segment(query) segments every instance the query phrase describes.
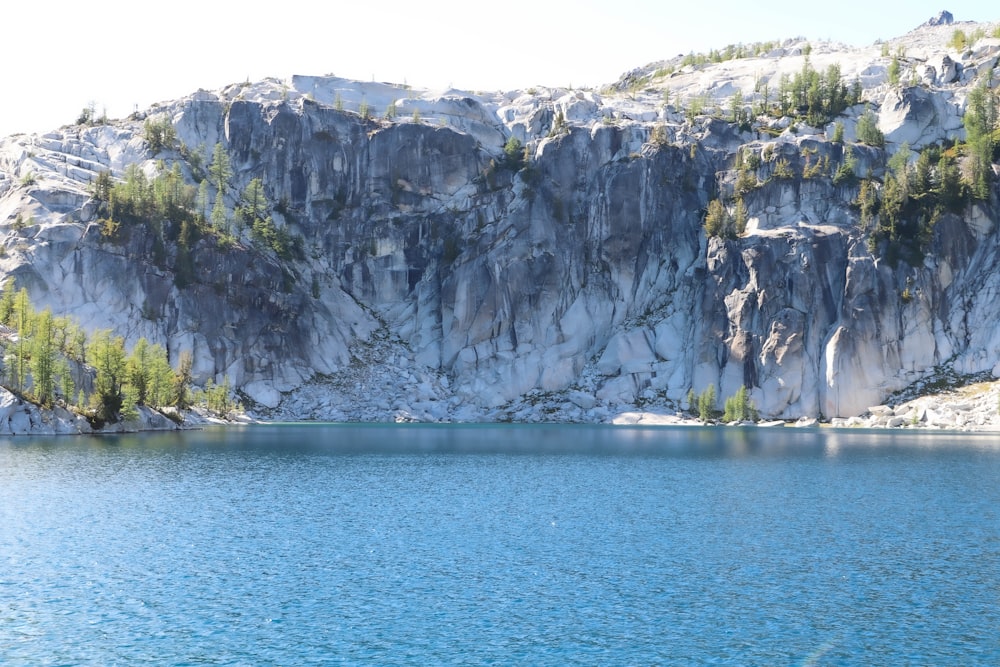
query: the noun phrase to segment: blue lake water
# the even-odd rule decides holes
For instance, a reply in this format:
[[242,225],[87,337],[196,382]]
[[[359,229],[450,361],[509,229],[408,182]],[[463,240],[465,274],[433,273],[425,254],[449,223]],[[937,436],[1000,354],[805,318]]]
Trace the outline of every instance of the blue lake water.
[[827,430],[541,426],[379,426],[278,425],[181,433],[95,438],[0,440],[0,665],[438,665],[445,664],[588,665],[717,664],[764,665],[1000,665],[1000,436]]

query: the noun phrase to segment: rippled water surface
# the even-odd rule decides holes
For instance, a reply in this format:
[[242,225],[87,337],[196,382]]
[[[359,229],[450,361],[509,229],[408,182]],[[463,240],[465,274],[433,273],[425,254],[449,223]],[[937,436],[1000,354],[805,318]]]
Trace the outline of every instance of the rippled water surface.
[[0,665],[250,665],[405,664],[634,665],[667,664],[826,665],[1000,665],[1000,438],[993,436],[782,430],[490,426],[289,426],[107,438],[19,439],[0,441]]

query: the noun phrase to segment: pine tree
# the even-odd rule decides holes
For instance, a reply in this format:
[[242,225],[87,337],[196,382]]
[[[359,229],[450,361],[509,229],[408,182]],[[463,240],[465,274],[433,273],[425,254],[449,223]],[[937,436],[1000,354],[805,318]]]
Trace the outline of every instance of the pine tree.
[[217,196],[211,214],[211,223],[214,228],[220,231],[228,231],[228,218],[221,191]]
[[86,353],[88,341],[86,332],[76,324],[71,334],[69,346],[69,356],[82,364],[86,363],[87,357]]
[[965,126],[970,157],[969,161],[970,171],[967,181],[971,193],[975,198],[984,200],[989,198],[993,156],[997,145],[995,131],[998,127],[998,103],[996,94],[990,89],[988,80],[984,79],[969,92],[966,110],[963,120]]
[[31,343],[31,368],[33,383],[33,393],[36,400],[43,405],[49,405],[53,402],[55,385],[54,384],[55,354],[53,317],[50,309],[46,309],[36,317],[34,334]]
[[736,394],[726,399],[723,418],[723,422],[757,421],[759,417],[756,409],[750,400],[748,391],[745,386],[741,386]]
[[208,172],[213,185],[220,197],[228,191],[228,183],[233,174],[228,154],[221,142],[215,144],[212,161],[208,168]]
[[181,410],[188,408],[190,405],[190,386],[192,378],[192,374],[193,360],[190,352],[184,351],[180,355],[178,366],[173,378],[171,404]]
[[197,213],[201,221],[206,221],[209,217],[209,199],[208,188],[209,184],[207,178],[200,181],[197,193],[196,204]]
[[860,212],[859,219],[861,230],[868,231],[872,228],[878,208],[879,202],[875,185],[871,179],[864,179],[860,185],[858,197],[855,203],[858,207]]
[[267,216],[268,206],[261,179],[253,177],[241,194],[236,217],[245,226],[252,229],[257,221],[263,219]]
[[730,101],[730,112],[731,122],[736,123],[740,123],[742,119],[743,106],[744,102],[742,92],[738,89],[732,97]]
[[860,78],[855,77],[851,87],[847,105],[852,106],[859,104],[861,101],[861,97],[863,90]]
[[18,333],[18,338],[15,350],[15,384],[18,391],[23,392],[29,368],[30,342],[34,317],[34,313],[26,288],[21,288],[15,296],[13,317]]
[[14,278],[9,278],[4,281],[2,292],[0,295],[0,323],[12,327],[15,323],[13,319],[15,298],[16,294]]
[[146,404],[155,407],[163,407],[171,403],[174,372],[168,361],[166,352],[161,345],[152,345],[148,351],[149,363],[149,378]]
[[833,143],[842,144],[844,140],[844,124],[838,121],[834,125],[834,132],[831,140]]
[[89,353],[90,360],[96,371],[92,401],[96,416],[105,421],[117,421],[125,401],[122,387],[125,383],[126,361],[123,338],[113,337],[110,330],[100,330],[93,335]]
[[733,219],[734,223],[734,232],[737,237],[742,236],[745,232],[748,219],[748,215],[742,198],[737,198],[735,208]]
[[55,373],[58,377],[60,390],[67,404],[72,403],[74,399],[75,387],[69,363],[65,357],[61,357],[57,359],[55,366]]
[[714,384],[710,384],[698,397],[698,404],[699,418],[704,422],[710,421],[715,413],[716,403],[716,392]]
[[876,116],[870,109],[866,110],[857,121],[856,130],[858,141],[876,147],[883,147],[885,142],[883,133],[878,128]]
[[724,235],[728,224],[728,215],[723,204],[720,200],[716,199],[709,202],[704,224],[705,232],[708,237],[716,237]]
[[126,374],[127,382],[135,389],[135,401],[141,405],[148,405],[148,392],[151,379],[150,347],[148,342],[143,336],[137,342],[126,362]]
[[888,80],[891,85],[898,85],[900,80],[901,67],[899,59],[897,56],[893,56],[892,60],[889,65],[887,71]]
[[958,166],[953,158],[943,153],[940,158],[937,165],[938,183],[936,191],[936,195],[942,207],[946,210],[957,212],[961,210],[964,198],[962,189],[961,176]]

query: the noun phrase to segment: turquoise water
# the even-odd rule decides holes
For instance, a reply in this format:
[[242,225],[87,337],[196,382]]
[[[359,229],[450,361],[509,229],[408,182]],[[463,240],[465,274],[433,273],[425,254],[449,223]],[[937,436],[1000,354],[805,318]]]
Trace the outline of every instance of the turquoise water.
[[18,439],[0,441],[0,665],[438,665],[443,664],[592,665],[711,664],[768,665],[1000,665],[1000,437],[830,431],[536,426],[309,426],[262,427],[106,438]]

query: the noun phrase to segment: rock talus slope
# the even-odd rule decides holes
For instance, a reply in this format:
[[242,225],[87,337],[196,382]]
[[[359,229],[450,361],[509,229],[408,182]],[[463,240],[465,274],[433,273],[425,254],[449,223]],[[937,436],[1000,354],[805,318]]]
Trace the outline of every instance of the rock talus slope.
[[[1000,371],[997,193],[938,219],[921,260],[896,263],[871,250],[857,207],[860,177],[881,178],[894,151],[964,138],[962,116],[968,92],[1000,59],[1000,39],[984,37],[959,54],[948,45],[955,25],[926,26],[890,43],[909,82],[891,85],[885,49],[788,42],[768,53],[704,66],[658,64],[628,74],[618,86],[599,91],[550,89],[479,95],[307,76],[232,86],[153,107],[141,116],[98,126],[71,126],[40,136],[13,136],[0,142],[0,270],[28,289],[34,302],[73,316],[89,329],[110,327],[133,343],[141,336],[164,345],[174,358],[186,349],[194,353],[196,381],[229,381],[261,416],[334,419],[566,419],[598,422],[635,407],[681,409],[688,393],[714,385],[723,398],[745,386],[764,417],[854,417],[943,367],[965,376]],[[176,163],[191,186],[204,178],[216,143],[225,149],[233,172],[221,194],[229,236],[204,233],[178,243],[180,220],[162,227],[134,223],[112,236],[105,236],[91,186],[102,170],[121,178],[136,164],[151,178]],[[745,127],[722,118],[737,90],[750,108],[759,101],[762,71],[774,82],[808,60],[818,71],[836,62],[846,82],[859,81],[865,99],[822,127],[761,115]],[[253,178],[263,183],[269,218],[294,241],[294,253],[280,255],[239,224],[240,194]],[[747,230],[736,238],[707,237],[703,225],[709,202],[741,189]],[[869,107],[888,141],[884,150],[856,143],[856,124]],[[143,121],[170,122],[177,140],[155,153],[146,140]],[[831,174],[850,157],[855,178],[837,183]],[[742,161],[753,155],[752,188],[740,184]],[[835,121],[844,127],[845,143],[831,142]],[[717,113],[693,114],[694,98]],[[805,175],[818,163],[827,171]]]

